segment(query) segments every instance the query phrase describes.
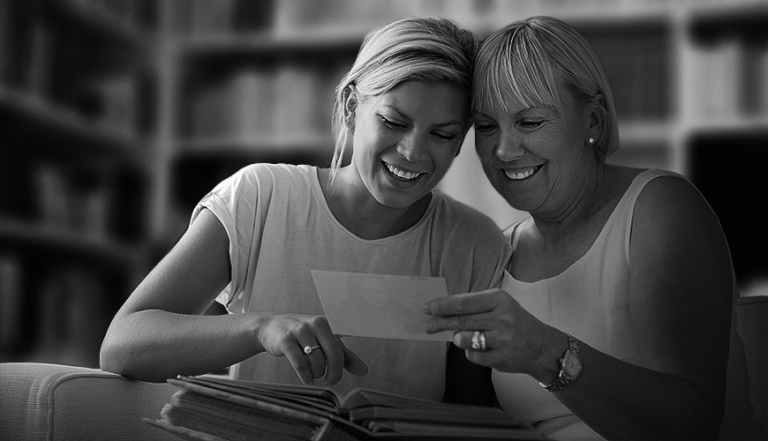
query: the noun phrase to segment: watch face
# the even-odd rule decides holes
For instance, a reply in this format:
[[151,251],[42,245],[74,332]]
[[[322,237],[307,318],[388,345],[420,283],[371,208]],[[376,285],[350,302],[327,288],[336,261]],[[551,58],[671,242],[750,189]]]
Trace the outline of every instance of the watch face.
[[573,380],[577,378],[582,368],[580,356],[576,353],[570,350],[568,350],[565,355],[562,364],[562,368],[566,377],[570,380]]

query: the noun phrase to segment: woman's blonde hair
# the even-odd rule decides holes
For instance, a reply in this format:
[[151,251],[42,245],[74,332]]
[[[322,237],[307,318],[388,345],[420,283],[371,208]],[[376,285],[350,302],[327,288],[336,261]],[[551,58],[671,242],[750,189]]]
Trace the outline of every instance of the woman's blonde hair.
[[566,90],[570,91],[580,106],[597,105],[601,110],[602,130],[594,144],[597,157],[602,160],[617,149],[619,144],[617,120],[612,91],[607,76],[601,63],[589,44],[580,33],[571,26],[556,18],[544,16],[536,16],[512,23],[483,41],[477,55],[473,84],[474,91],[472,106],[476,109],[486,105],[499,106],[506,111],[506,100],[515,100],[527,106],[548,105],[561,108],[562,102],[558,92],[557,81],[563,81]]
[[[421,17],[402,19],[376,29],[366,35],[352,67],[336,88],[332,122],[335,139],[335,150],[331,165],[331,183],[341,166],[350,131],[349,124],[350,118],[354,118],[354,110],[347,107],[348,99],[352,93],[358,103],[363,97],[375,97],[387,92],[404,81],[414,80],[432,84],[450,84],[466,91],[468,99],[471,94],[472,71],[478,40],[472,32],[459,28],[454,22],[442,18]],[[467,130],[470,123],[468,106],[466,110]]]

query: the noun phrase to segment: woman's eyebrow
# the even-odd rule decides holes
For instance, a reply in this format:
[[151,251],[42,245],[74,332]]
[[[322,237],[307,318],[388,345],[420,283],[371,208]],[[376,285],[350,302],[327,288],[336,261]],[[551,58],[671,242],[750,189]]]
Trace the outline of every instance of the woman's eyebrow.
[[[403,112],[395,106],[390,104],[385,104],[382,106],[396,113],[402,118],[410,122],[412,119],[410,116]],[[454,125],[463,126],[462,122],[457,120],[451,120],[446,122],[441,123],[433,124],[434,127],[441,127],[441,128],[450,126]]]
[[[554,106],[546,105],[533,105],[522,109],[511,115],[516,118],[519,117],[527,112],[534,110],[551,110],[558,111]],[[478,111],[472,111],[472,117],[477,118],[494,119],[494,118],[482,112]]]
[[481,117],[482,118],[489,119],[493,119],[488,115],[482,112],[476,111],[472,111],[472,117],[475,118]]

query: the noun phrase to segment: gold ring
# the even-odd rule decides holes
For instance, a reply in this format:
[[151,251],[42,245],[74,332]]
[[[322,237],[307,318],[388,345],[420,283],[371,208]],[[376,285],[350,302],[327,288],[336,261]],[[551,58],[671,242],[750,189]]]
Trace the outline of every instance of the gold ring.
[[303,352],[307,355],[311,354],[313,350],[320,348],[320,346],[319,345],[313,346],[308,345],[303,348]]
[[471,346],[473,350],[477,350],[484,351],[487,349],[486,342],[486,337],[484,331],[475,331],[472,337],[471,342]]

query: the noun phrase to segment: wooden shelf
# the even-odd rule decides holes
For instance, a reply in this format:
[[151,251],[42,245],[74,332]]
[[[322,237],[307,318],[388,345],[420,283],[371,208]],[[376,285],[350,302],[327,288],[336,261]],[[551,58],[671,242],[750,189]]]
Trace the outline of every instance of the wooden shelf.
[[252,139],[230,138],[223,137],[219,138],[195,139],[181,140],[178,145],[178,152],[183,154],[206,153],[235,152],[254,154],[262,152],[273,154],[291,152],[327,152],[332,155],[334,143],[333,138],[327,135],[319,134],[315,135],[286,136],[268,135]]
[[104,7],[99,7],[94,3],[87,4],[73,0],[53,0],[44,2],[45,6],[54,14],[72,23],[72,27],[78,27],[97,36],[101,39],[111,40],[110,42],[143,52],[151,47],[152,34],[136,23],[132,23],[127,19],[116,16]]
[[93,123],[73,110],[57,106],[42,98],[29,93],[0,86],[0,114],[10,115],[12,120],[15,120],[16,128],[25,127],[30,127],[36,132],[44,131],[49,133],[60,140],[68,139],[75,143],[88,145],[105,152],[137,153],[135,148],[139,138],[137,134],[129,129]]
[[621,122],[619,126],[619,134],[622,145],[624,144],[634,146],[646,144],[669,144],[673,142],[673,137],[675,133],[675,127],[673,123],[669,121],[661,120],[663,121],[637,121]]
[[301,35],[276,35],[266,32],[255,32],[243,34],[206,34],[176,39],[176,48],[182,56],[198,56],[213,55],[225,57],[244,53],[257,54],[275,54],[279,55],[296,54],[306,54],[350,52],[354,55],[361,45],[364,35],[356,33],[341,33]]
[[129,246],[107,238],[77,232],[55,227],[7,218],[0,217],[0,241],[5,244],[14,244],[25,249],[34,249],[65,254],[72,257],[79,257],[105,265],[118,267],[133,266],[139,264],[143,256],[139,247]]
[[768,114],[762,114],[760,115],[743,115],[709,116],[700,118],[695,121],[690,123],[690,127],[687,131],[693,135],[710,134],[729,134],[727,133],[750,135],[768,134]]

